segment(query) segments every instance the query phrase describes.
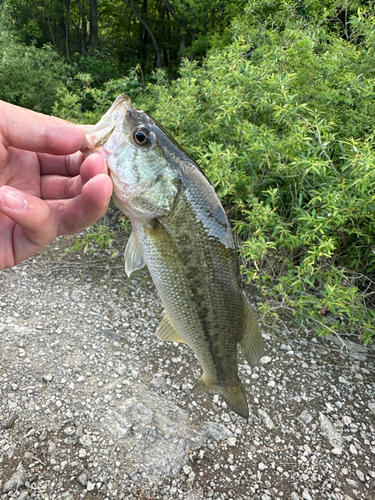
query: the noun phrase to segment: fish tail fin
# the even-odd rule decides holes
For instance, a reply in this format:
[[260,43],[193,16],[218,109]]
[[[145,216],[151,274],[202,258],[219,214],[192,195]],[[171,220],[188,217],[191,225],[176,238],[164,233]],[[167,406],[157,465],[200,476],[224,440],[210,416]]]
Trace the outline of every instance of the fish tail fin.
[[254,367],[259,361],[264,354],[263,340],[261,334],[255,314],[249,303],[247,298],[244,293],[244,326],[240,343],[241,350],[246,360],[251,367]]
[[237,383],[231,386],[222,386],[217,384],[211,385],[207,383],[205,379],[203,374],[199,379],[195,385],[192,391],[195,394],[203,392],[213,392],[217,391],[222,395],[229,408],[239,415],[247,419],[248,419],[249,415],[249,411],[245,393],[243,386],[240,380],[237,381]]
[[242,383],[239,380],[237,385],[229,387],[218,386],[217,389],[223,397],[229,408],[239,415],[248,420],[249,415],[249,411],[245,393]]

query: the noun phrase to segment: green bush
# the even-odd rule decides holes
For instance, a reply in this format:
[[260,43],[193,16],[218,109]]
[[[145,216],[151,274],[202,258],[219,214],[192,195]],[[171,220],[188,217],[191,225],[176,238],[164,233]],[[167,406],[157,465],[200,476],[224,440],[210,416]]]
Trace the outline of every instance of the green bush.
[[[84,94],[64,94],[54,109],[61,114],[69,113],[83,121],[96,121],[120,91],[129,92],[135,105],[153,114],[195,158],[208,176],[228,210],[239,238],[245,274],[249,282],[257,285],[263,294],[262,311],[272,316],[284,309],[293,312],[299,321],[311,320],[321,334],[333,332],[354,333],[369,344],[374,334],[373,274],[375,267],[375,235],[374,218],[375,202],[374,137],[373,124],[375,113],[375,18],[370,8],[366,11],[358,3],[345,13],[346,2],[308,2],[301,6],[294,2],[272,2],[253,0],[226,33],[227,46],[220,40],[201,65],[185,61],[180,70],[180,78],[170,83],[161,70],[145,87],[135,71],[127,78],[109,82],[100,90],[85,86]],[[83,95],[93,103],[92,109],[85,112]]]
[[64,76],[68,70],[51,46],[47,45],[40,49],[33,46],[26,46],[18,40],[13,30],[6,4],[1,4],[0,9],[0,99],[41,112],[50,113],[57,96],[59,89],[63,86]]

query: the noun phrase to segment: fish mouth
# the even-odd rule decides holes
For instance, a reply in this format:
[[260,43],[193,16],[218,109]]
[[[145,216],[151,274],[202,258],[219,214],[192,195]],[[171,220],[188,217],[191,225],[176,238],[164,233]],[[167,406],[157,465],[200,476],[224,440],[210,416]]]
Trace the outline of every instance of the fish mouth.
[[86,142],[82,151],[86,156],[95,151],[100,152],[106,159],[126,140],[126,136],[123,130],[123,122],[127,111],[132,107],[130,99],[126,94],[123,94],[118,97],[110,108],[86,135]]

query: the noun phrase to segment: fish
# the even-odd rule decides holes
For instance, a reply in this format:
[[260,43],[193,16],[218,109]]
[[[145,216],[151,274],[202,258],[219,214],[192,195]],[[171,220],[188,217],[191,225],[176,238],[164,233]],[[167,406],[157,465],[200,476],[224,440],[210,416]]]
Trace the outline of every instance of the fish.
[[99,151],[106,160],[113,184],[115,205],[130,218],[132,231],[125,249],[125,271],[128,276],[146,264],[165,308],[156,334],[160,340],[185,343],[191,348],[204,370],[193,389],[192,393],[217,392],[221,394],[229,408],[244,418],[248,418],[249,412],[245,391],[238,374],[237,344],[251,367],[255,366],[263,355],[263,341],[257,320],[242,287],[237,253],[229,221],[217,194],[200,168],[161,125],[145,112],[132,106],[129,97],[124,94],[118,97],[110,108],[86,136],[88,149]]

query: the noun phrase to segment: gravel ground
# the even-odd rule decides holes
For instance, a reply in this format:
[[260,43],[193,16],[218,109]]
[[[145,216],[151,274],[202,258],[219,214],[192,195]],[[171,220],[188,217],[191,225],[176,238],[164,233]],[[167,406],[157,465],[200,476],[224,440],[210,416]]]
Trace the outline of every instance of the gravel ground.
[[375,402],[374,351],[349,341],[319,339],[281,324],[272,329],[262,325],[267,354],[256,368],[250,369],[241,356],[239,371],[248,396],[251,417],[248,422],[229,411],[219,396],[191,395],[190,391],[200,373],[199,366],[188,346],[159,342],[154,335],[163,309],[147,271],[138,272],[131,281],[126,279],[121,258],[104,251],[99,255],[65,253],[65,247],[72,244],[72,238],[60,239],[35,258],[0,275],[0,498],[55,500],[98,499],[240,499],[263,500],[300,499],[369,500],[375,498]]

